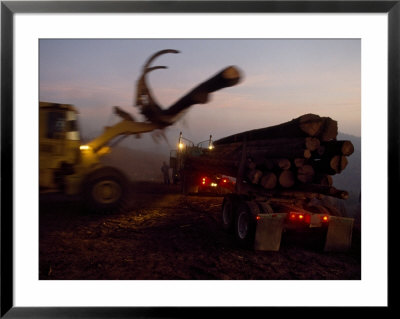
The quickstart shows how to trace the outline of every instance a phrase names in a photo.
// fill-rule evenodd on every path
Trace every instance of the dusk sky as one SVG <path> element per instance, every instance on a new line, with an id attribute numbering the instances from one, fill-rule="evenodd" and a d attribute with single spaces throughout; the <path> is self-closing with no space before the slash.
<path id="1" fill-rule="evenodd" d="M 166 108 L 197 85 L 228 66 L 234 65 L 242 72 L 242 78 L 239 84 L 213 93 L 208 104 L 192 106 L 180 121 L 165 130 L 170 145 L 154 143 L 149 133 L 140 140 L 130 138 L 124 143 L 135 148 L 143 148 L 151 151 L 175 149 L 180 130 L 187 139 L 196 143 L 205 140 L 212 134 L 214 140 L 235 133 L 282 123 L 307 113 L 314 113 L 323 116 L 328 116 L 338 121 L 339 131 L 361 137 L 361 41 L 357 39 L 320 39 L 277 39 L 167 40 L 130 40 L 40 40 L 40 101 L 74 104 L 80 110 L 80 128 L 84 137 L 97 136 L 105 126 L 118 122 L 118 118 L 112 115 L 112 106 L 119 106 L 139 119 L 144 120 L 133 103 L 136 90 L 135 85 L 145 61 L 155 52 L 165 49 L 179 50 L 180 54 L 166 54 L 156 59 L 152 65 L 165 65 L 169 69 L 153 71 L 149 76 L 149 83 L 159 104 Z"/>

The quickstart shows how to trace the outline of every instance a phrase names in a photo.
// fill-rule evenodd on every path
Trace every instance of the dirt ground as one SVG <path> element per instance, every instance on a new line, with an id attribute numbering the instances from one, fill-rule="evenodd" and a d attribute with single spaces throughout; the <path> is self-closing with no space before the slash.
<path id="1" fill-rule="evenodd" d="M 132 195 L 126 212 L 109 215 L 94 215 L 82 211 L 79 201 L 66 201 L 54 196 L 48 196 L 40 199 L 39 216 L 40 220 L 39 239 L 39 279 L 44 280 L 141 280 L 145 279 L 160 280 L 175 280 L 179 279 L 198 280 L 236 279 L 245 280 L 251 279 L 290 280 L 304 279 L 309 280 L 361 280 L 361 252 L 360 233 L 356 231 L 353 235 L 353 244 L 351 250 L 345 253 L 328 253 L 323 251 L 315 238 L 297 234 L 283 233 L 280 252 L 255 251 L 238 247 L 231 236 L 222 229 L 220 217 L 222 197 L 208 196 L 181 196 L 178 186 L 144 182 L 132 184 Z"/>

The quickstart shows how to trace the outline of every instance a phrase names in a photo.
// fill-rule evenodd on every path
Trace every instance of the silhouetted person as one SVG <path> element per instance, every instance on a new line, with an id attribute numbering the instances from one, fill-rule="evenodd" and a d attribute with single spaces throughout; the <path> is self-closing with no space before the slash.
<path id="1" fill-rule="evenodd" d="M 161 166 L 161 171 L 162 171 L 164 178 L 164 184 L 168 184 L 168 185 L 170 184 L 169 175 L 169 167 L 164 160 L 162 167 Z"/>

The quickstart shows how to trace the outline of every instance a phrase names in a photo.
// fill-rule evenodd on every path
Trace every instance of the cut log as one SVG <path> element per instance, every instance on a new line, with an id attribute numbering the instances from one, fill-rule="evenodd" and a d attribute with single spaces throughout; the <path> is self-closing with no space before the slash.
<path id="1" fill-rule="evenodd" d="M 229 136 L 218 140 L 214 142 L 214 145 L 226 144 L 239 142 L 270 139 L 280 138 L 301 137 L 315 136 L 316 137 L 329 129 L 326 124 L 326 119 L 314 114 L 306 114 L 287 122 L 273 126 L 247 131 Z"/>
<path id="2" fill-rule="evenodd" d="M 258 184 L 262 176 L 263 175 L 261 171 L 255 169 L 250 171 L 247 174 L 247 176 L 249 180 L 252 184 Z"/>
<path id="3" fill-rule="evenodd" d="M 345 140 L 341 141 L 333 140 L 335 141 L 323 142 L 322 144 L 323 150 L 321 155 L 328 156 L 342 155 L 346 156 L 350 156 L 354 151 L 354 147 L 351 141 Z"/>
<path id="4" fill-rule="evenodd" d="M 294 166 L 298 168 L 304 165 L 305 165 L 306 161 L 306 159 L 304 158 L 295 158 L 293 162 L 294 162 Z"/>
<path id="5" fill-rule="evenodd" d="M 302 139 L 279 139 L 280 142 L 267 140 L 263 141 L 255 141 L 246 143 L 246 157 L 252 157 L 254 162 L 255 162 L 259 165 L 267 159 L 273 159 L 286 158 L 290 159 L 295 157 L 302 158 L 300 157 L 311 158 L 311 151 L 307 149 L 305 139 L 301 138 Z M 203 155 L 212 158 L 228 158 L 238 160 L 242 157 L 243 143 L 232 143 L 217 146 L 212 150 L 204 150 Z M 270 169 L 272 163 L 265 163 L 266 168 Z"/>
<path id="6" fill-rule="evenodd" d="M 295 177 L 293 172 L 289 170 L 284 170 L 280 173 L 279 178 L 279 183 L 282 187 L 287 188 L 294 186 L 295 182 Z"/>
<path id="7" fill-rule="evenodd" d="M 310 136 L 316 136 L 320 134 L 323 128 L 324 122 L 324 121 L 320 116 L 313 114 L 305 114 L 299 118 L 299 126 L 303 132 L 305 132 Z"/>
<path id="8" fill-rule="evenodd" d="M 339 173 L 343 171 L 347 165 L 348 163 L 346 156 L 337 155 L 331 158 L 324 158 L 319 160 L 315 160 L 312 162 L 312 166 L 313 166 L 315 170 L 322 174 L 334 175 Z"/>
<path id="9" fill-rule="evenodd" d="M 285 158 L 280 158 L 282 159 L 276 159 L 275 162 L 276 162 L 276 166 L 280 168 L 281 169 L 286 170 L 290 169 L 291 165 L 291 163 L 289 159 Z"/>
<path id="10" fill-rule="evenodd" d="M 336 139 L 338 132 L 338 122 L 328 117 L 326 118 L 324 118 L 324 123 L 321 134 L 319 136 L 320 140 L 323 141 L 328 141 Z"/>
<path id="11" fill-rule="evenodd" d="M 319 148 L 321 144 L 319 139 L 314 137 L 307 137 L 306 139 L 305 137 L 305 142 L 306 148 L 310 150 L 310 151 L 314 151 L 318 149 Z"/>
<path id="12" fill-rule="evenodd" d="M 262 177 L 260 183 L 263 188 L 268 189 L 273 189 L 276 187 L 277 183 L 277 175 L 272 172 L 265 172 Z"/>
<path id="13" fill-rule="evenodd" d="M 341 173 L 346 167 L 348 163 L 347 157 L 345 156 L 334 156 L 331 160 L 330 162 L 330 166 L 333 168 L 336 173 Z"/>
<path id="14" fill-rule="evenodd" d="M 304 165 L 300 167 L 299 167 L 297 171 L 297 178 L 300 182 L 305 183 L 309 183 L 313 181 L 315 173 L 314 168 L 310 165 Z"/>

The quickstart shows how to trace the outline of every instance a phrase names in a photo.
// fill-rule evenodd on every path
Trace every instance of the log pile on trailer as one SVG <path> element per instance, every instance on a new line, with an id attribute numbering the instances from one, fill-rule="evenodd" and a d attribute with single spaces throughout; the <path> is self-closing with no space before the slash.
<path id="1" fill-rule="evenodd" d="M 244 171 L 239 175 L 244 177 L 245 183 L 250 187 L 255 186 L 273 194 L 285 194 L 297 192 L 303 192 L 328 195 L 342 199 L 346 199 L 348 195 L 347 191 L 337 190 L 332 183 L 332 175 L 341 173 L 347 166 L 348 158 L 354 151 L 353 144 L 347 140 L 337 140 L 338 128 L 337 122 L 329 117 L 323 117 L 313 114 L 305 114 L 288 122 L 273 126 L 247 131 L 220 139 L 214 142 L 214 148 L 210 150 L 204 150 L 202 155 L 195 157 L 188 158 L 185 166 L 187 171 L 194 173 L 197 171 L 224 174 L 230 176 L 237 177 L 241 163 L 245 160 Z"/>

